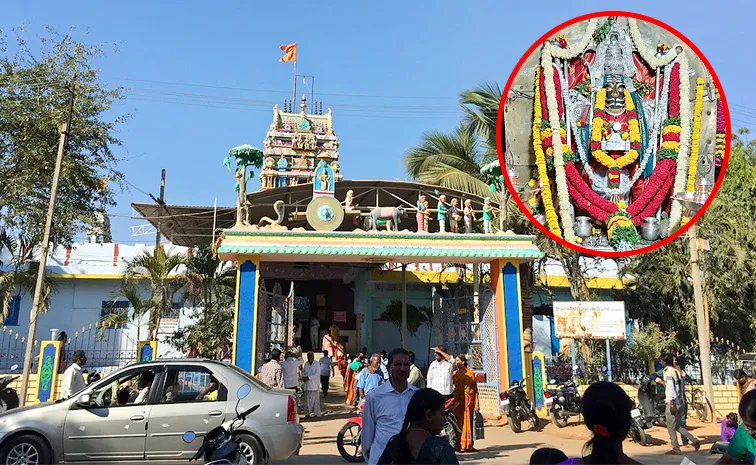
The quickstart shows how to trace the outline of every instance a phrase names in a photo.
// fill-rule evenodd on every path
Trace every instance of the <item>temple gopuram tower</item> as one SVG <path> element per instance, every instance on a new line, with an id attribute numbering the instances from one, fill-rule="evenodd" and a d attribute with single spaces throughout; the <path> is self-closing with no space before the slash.
<path id="1" fill-rule="evenodd" d="M 264 141 L 264 166 L 259 176 L 261 181 L 261 191 L 281 187 L 312 183 L 314 171 L 321 160 L 326 162 L 332 168 L 336 182 L 342 179 L 338 158 L 339 138 L 333 133 L 331 108 L 324 115 L 322 111 L 322 104 L 315 102 L 311 113 L 307 113 L 307 100 L 303 94 L 301 101 L 299 114 L 293 111 L 293 102 L 285 102 L 283 111 L 276 105 L 274 109 L 273 121 Z"/>

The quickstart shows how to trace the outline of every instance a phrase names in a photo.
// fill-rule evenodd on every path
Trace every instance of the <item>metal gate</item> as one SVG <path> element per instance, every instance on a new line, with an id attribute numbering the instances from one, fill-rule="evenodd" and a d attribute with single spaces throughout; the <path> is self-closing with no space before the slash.
<path id="1" fill-rule="evenodd" d="M 283 352 L 293 345 L 294 332 L 293 328 L 294 292 L 294 283 L 292 282 L 287 296 L 283 296 L 281 284 L 276 283 L 271 292 L 266 289 L 265 281 L 261 280 L 259 289 L 258 320 L 257 328 L 265 331 L 258 331 L 256 357 L 258 367 L 262 365 L 273 349 L 278 349 Z"/>

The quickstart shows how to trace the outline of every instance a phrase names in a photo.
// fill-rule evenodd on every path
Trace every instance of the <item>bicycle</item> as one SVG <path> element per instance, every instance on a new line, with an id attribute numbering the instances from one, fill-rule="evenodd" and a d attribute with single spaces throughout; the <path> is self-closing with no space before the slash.
<path id="1" fill-rule="evenodd" d="M 713 409 L 703 390 L 697 387 L 691 390 L 691 400 L 688 408 L 692 409 L 695 412 L 698 419 L 703 422 L 709 422 L 713 417 Z"/>

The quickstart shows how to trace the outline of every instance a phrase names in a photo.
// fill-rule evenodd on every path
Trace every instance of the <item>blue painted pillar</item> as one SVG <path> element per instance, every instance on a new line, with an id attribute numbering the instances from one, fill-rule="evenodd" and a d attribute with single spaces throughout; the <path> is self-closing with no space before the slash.
<path id="1" fill-rule="evenodd" d="M 501 378 L 501 389 L 507 388 L 514 381 L 521 381 L 526 375 L 526 363 L 523 342 L 523 331 L 520 288 L 519 269 L 517 263 L 501 260 L 497 260 L 491 263 L 491 273 L 496 299 L 497 325 L 499 364 L 499 371 Z"/>
<path id="2" fill-rule="evenodd" d="M 235 309 L 233 346 L 232 363 L 245 371 L 255 374 L 262 359 L 256 356 L 258 349 L 257 345 L 258 335 L 257 315 L 259 282 L 259 270 L 260 264 L 259 257 L 240 257 L 238 261 L 236 298 Z"/>

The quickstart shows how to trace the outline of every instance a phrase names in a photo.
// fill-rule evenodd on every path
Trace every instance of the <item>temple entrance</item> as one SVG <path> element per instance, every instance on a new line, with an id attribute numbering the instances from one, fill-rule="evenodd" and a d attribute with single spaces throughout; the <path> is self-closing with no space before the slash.
<path id="1" fill-rule="evenodd" d="M 257 351 L 257 362 L 262 364 L 263 358 L 274 349 L 278 349 L 283 352 L 293 344 L 294 334 L 294 320 L 293 316 L 294 300 L 294 282 L 290 283 L 288 293 L 284 295 L 281 283 L 274 283 L 271 291 L 267 291 L 265 279 L 261 279 L 260 283 L 258 307 L 258 318 L 257 327 L 266 329 L 258 333 L 258 346 L 263 349 Z"/>

